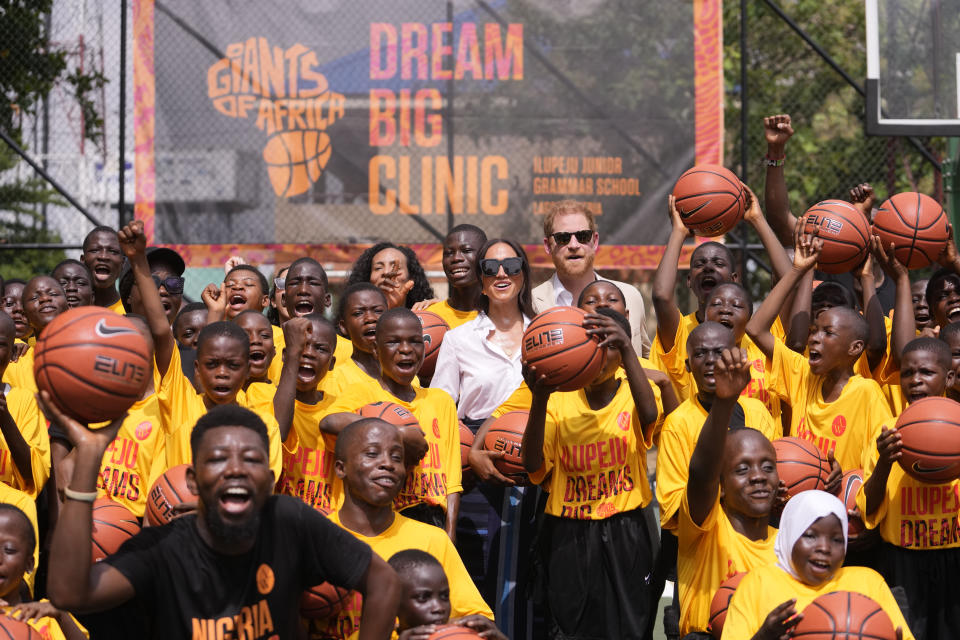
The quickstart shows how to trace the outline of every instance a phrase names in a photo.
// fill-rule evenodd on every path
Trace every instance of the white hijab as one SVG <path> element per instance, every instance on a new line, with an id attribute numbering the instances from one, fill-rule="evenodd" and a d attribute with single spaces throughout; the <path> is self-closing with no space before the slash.
<path id="1" fill-rule="evenodd" d="M 831 494 L 818 490 L 809 490 L 798 493 L 788 501 L 782 513 L 780 525 L 774 547 L 778 562 L 778 566 L 796 579 L 801 580 L 792 563 L 792 553 L 793 547 L 807 529 L 820 518 L 834 514 L 840 521 L 844 539 L 844 546 L 846 550 L 848 522 L 847 511 L 844 503 Z"/>

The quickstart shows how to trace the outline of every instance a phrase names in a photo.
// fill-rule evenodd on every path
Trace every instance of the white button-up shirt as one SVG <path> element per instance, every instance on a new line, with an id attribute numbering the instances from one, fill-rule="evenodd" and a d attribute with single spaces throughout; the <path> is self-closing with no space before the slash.
<path id="1" fill-rule="evenodd" d="M 521 373 L 521 349 L 509 357 L 500 346 L 488 340 L 488 334 L 496 328 L 486 313 L 480 312 L 478 317 L 446 333 L 441 345 L 431 387 L 443 389 L 451 395 L 457 404 L 459 418 L 485 419 L 519 387 L 523 380 Z M 531 319 L 523 317 L 524 330 L 528 325 Z"/>

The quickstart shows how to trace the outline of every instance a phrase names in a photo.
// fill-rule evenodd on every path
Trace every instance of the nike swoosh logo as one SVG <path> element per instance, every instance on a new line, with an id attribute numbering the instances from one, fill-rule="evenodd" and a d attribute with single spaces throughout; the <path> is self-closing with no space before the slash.
<path id="1" fill-rule="evenodd" d="M 710 202 L 708 201 L 698 206 L 691 210 L 686 212 L 680 211 L 679 214 L 681 219 L 684 220 L 688 218 L 707 206 Z"/>
<path id="2" fill-rule="evenodd" d="M 947 465 L 939 467 L 921 467 L 919 463 L 915 461 L 912 466 L 912 471 L 923 474 L 938 473 L 945 470 L 949 469 L 952 465 Z"/>
<path id="3" fill-rule="evenodd" d="M 112 327 L 107 325 L 103 319 L 100 319 L 95 326 L 95 333 L 101 337 L 109 337 L 113 335 L 124 334 L 130 334 L 137 333 L 137 331 L 128 327 Z"/>

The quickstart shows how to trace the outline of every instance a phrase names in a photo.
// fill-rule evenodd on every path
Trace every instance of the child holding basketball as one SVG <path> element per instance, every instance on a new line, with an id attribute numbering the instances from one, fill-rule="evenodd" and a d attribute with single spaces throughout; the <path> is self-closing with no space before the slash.
<path id="1" fill-rule="evenodd" d="M 2 565 L 3 575 L 0 579 L 0 601 L 3 614 L 26 623 L 43 637 L 52 640 L 84 640 L 89 637 L 84 628 L 67 612 L 54 607 L 48 600 L 31 601 L 24 594 L 24 576 L 35 569 L 35 553 L 37 542 L 35 525 L 21 509 L 8 503 L 0 503 L 0 542 L 4 551 Z"/>
<path id="2" fill-rule="evenodd" d="M 335 397 L 319 388 L 332 363 L 336 334 L 331 323 L 317 312 L 306 316 L 290 319 L 283 327 L 286 345 L 283 353 L 284 369 L 277 392 L 277 397 L 283 397 L 291 391 L 286 386 L 295 386 L 295 402 L 291 404 L 278 403 L 275 409 L 279 425 L 292 424 L 288 433 L 281 432 L 283 443 L 283 469 L 276 487 L 276 492 L 297 497 L 310 506 L 327 514 L 339 505 L 340 484 L 335 481 L 333 452 L 334 438 L 319 431 L 318 424 L 327 413 Z M 292 417 L 285 414 L 292 407 Z"/>
<path id="3" fill-rule="evenodd" d="M 811 442 L 843 469 L 859 469 L 863 453 L 869 446 L 873 426 L 890 419 L 889 407 L 878 383 L 854 373 L 853 367 L 862 354 L 869 331 L 866 321 L 855 311 L 847 307 L 832 307 L 817 314 L 808 340 L 809 354 L 807 358 L 791 350 L 769 331 L 785 299 L 817 261 L 822 244 L 819 238 L 800 233 L 799 224 L 795 234 L 794 266 L 777 284 L 747 324 L 747 333 L 770 361 L 770 373 L 775 391 L 792 406 L 791 434 Z M 800 291 L 797 296 L 808 295 Z"/>
<path id="4" fill-rule="evenodd" d="M 49 276 L 41 275 L 32 277 L 23 287 L 22 300 L 23 313 L 35 336 L 39 335 L 42 330 L 59 315 L 69 309 L 61 284 Z M 13 362 L 7 368 L 1 380 L 11 385 L 25 389 L 35 394 L 37 390 L 33 372 L 34 364 L 34 353 L 32 344 Z"/>
<path id="5" fill-rule="evenodd" d="M 160 473 L 174 466 L 191 462 L 190 435 L 197 420 L 213 406 L 248 403 L 242 389 L 249 372 L 249 341 L 243 330 L 235 324 L 228 322 L 217 322 L 207 325 L 198 335 L 195 368 L 195 375 L 199 393 L 181 369 L 180 358 L 160 295 L 146 258 L 146 242 L 142 221 L 134 221 L 125 226 L 119 233 L 122 250 L 130 262 L 133 275 L 153 338 L 155 366 L 160 379 L 157 391 L 161 420 L 166 435 L 164 444 L 165 458 Z M 281 466 L 279 427 L 272 413 L 261 408 L 258 413 L 267 425 L 270 442 L 270 466 L 278 478 Z"/>
<path id="6" fill-rule="evenodd" d="M 906 597 L 906 618 L 917 637 L 926 640 L 953 638 L 960 623 L 960 606 L 951 590 L 943 587 L 953 582 L 960 569 L 960 538 L 956 533 L 960 523 L 960 480 L 942 483 L 922 482 L 907 474 L 897 461 L 901 458 L 902 441 L 892 418 L 874 430 L 875 443 L 864 452 L 863 465 L 865 482 L 857 496 L 857 505 L 868 528 L 878 530 L 883 541 L 881 550 L 876 555 L 877 569 L 891 587 L 902 589 Z M 905 399 L 911 403 L 926 397 L 941 396 L 955 382 L 956 374 L 952 367 L 950 347 L 938 339 L 922 337 L 908 343 L 901 357 L 900 381 Z"/>
<path id="7" fill-rule="evenodd" d="M 751 569 L 739 584 L 730 602 L 721 637 L 726 640 L 777 640 L 791 636 L 790 632 L 803 617 L 803 609 L 817 597 L 836 591 L 851 591 L 865 595 L 875 601 L 892 620 L 898 640 L 909 640 L 913 638 L 901 611 L 887 585 L 876 571 L 863 567 L 843 567 L 847 543 L 847 513 L 844 504 L 834 496 L 821 490 L 802 491 L 792 498 L 784 508 L 775 542 L 776 563 Z"/>
<path id="8" fill-rule="evenodd" d="M 773 548 L 776 531 L 769 523 L 779 484 L 774 447 L 763 434 L 749 427 L 730 427 L 741 391 L 750 379 L 748 358 L 743 350 L 733 347 L 723 350 L 714 367 L 714 398 L 698 437 L 689 465 L 689 478 L 677 517 L 678 555 L 677 563 L 680 606 L 680 637 L 692 634 L 689 638 L 709 638 L 707 633 L 711 600 L 722 581 L 738 573 L 775 561 Z"/>
<path id="9" fill-rule="evenodd" d="M 607 356 L 601 373 L 581 391 L 556 393 L 531 366 L 533 398 L 521 448 L 523 465 L 533 481 L 549 491 L 539 549 L 546 603 L 553 635 L 569 638 L 644 638 L 656 609 L 650 607 L 654 562 L 658 545 L 647 526 L 642 510 L 652 499 L 646 471 L 646 451 L 651 447 L 659 413 L 656 399 L 631 342 L 629 320 L 609 308 L 584 317 L 589 334 L 598 336 Z M 626 381 L 615 374 L 621 365 L 626 372 Z"/>
<path id="10" fill-rule="evenodd" d="M 396 500 L 395 507 L 407 516 L 442 527 L 454 539 L 462 489 L 458 423 L 455 403 L 447 393 L 439 389 L 415 387 L 413 383 L 423 359 L 423 330 L 419 318 L 404 306 L 386 310 L 379 318 L 376 328 L 376 350 L 382 371 L 378 390 L 370 385 L 358 385 L 343 390 L 320 423 L 320 430 L 336 436 L 348 424 L 361 418 L 355 412 L 367 404 L 383 401 L 395 403 L 411 412 L 419 422 L 421 430 L 406 428 L 401 432 L 408 452 L 408 473 L 406 481 Z"/>
<path id="11" fill-rule="evenodd" d="M 344 427 L 337 439 L 335 449 L 335 474 L 343 482 L 343 502 L 339 510 L 329 516 L 331 520 L 371 547 L 376 554 L 387 559 L 400 550 L 413 548 L 427 552 L 439 562 L 450 581 L 450 614 L 456 617 L 479 614 L 492 620 L 493 614 L 476 589 L 451 541 L 439 528 L 408 518 L 394 510 L 393 506 L 404 484 L 405 471 L 403 442 L 395 426 L 375 418 L 363 418 Z M 326 632 L 335 637 L 347 637 L 357 628 L 363 599 L 355 593 L 335 620 L 329 622 Z"/>
<path id="12" fill-rule="evenodd" d="M 407 549 L 394 553 L 387 561 L 397 574 L 403 587 L 397 625 L 398 640 L 428 640 L 440 625 L 451 624 L 467 627 L 479 633 L 480 637 L 496 640 L 508 640 L 488 617 L 476 614 L 462 617 L 451 621 L 450 586 L 442 564 L 431 554 L 419 549 Z"/>
<path id="13" fill-rule="evenodd" d="M 668 203 L 673 227 L 665 252 L 658 267 L 653 286 L 653 296 L 658 325 L 657 334 L 651 350 L 651 361 L 669 375 L 681 402 L 696 393 L 685 365 L 687 355 L 685 351 L 687 336 L 696 325 L 706 320 L 708 311 L 713 307 L 713 320 L 718 321 L 722 315 L 729 319 L 731 315 L 721 313 L 721 306 L 733 307 L 732 297 L 738 300 L 741 306 L 749 302 L 749 295 L 743 296 L 743 290 L 729 289 L 722 296 L 712 301 L 714 291 L 721 283 L 738 283 L 740 275 L 735 269 L 733 255 L 726 246 L 715 242 L 706 242 L 698 245 L 691 254 L 687 286 L 696 297 L 698 304 L 697 310 L 682 317 L 675 299 L 677 268 L 683 243 L 691 233 L 682 220 L 672 195 Z M 789 268 L 789 260 L 766 221 L 755 195 L 744 185 L 749 197 L 744 219 L 755 228 L 770 258 L 775 277 L 781 277 Z M 749 350 L 757 383 L 748 386 L 747 393 L 768 405 L 768 409 L 776 419 L 780 418 L 779 400 L 769 390 L 769 382 L 765 377 L 762 356 L 749 339 L 734 327 L 738 344 Z"/>

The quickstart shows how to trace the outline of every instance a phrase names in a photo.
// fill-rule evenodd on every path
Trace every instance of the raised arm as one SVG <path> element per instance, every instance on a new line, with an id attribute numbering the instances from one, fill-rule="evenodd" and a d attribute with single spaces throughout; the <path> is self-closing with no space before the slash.
<path id="1" fill-rule="evenodd" d="M 946 246 L 937 261 L 939 265 L 956 273 L 960 274 L 960 253 L 958 251 L 955 239 L 954 230 L 952 225 L 948 225 L 948 241 Z"/>
<path id="2" fill-rule="evenodd" d="M 132 598 L 135 594 L 133 586 L 122 573 L 107 563 L 91 564 L 92 500 L 72 498 L 68 493 L 59 513 L 57 525 L 54 531 L 50 554 L 51 568 L 47 583 L 49 597 L 57 608 L 79 613 L 100 611 L 114 607 Z M 64 429 L 73 444 L 74 467 L 68 490 L 79 497 L 96 496 L 100 464 L 105 451 L 116 435 L 126 416 L 119 418 L 106 427 L 96 430 L 89 430 L 61 412 L 50 401 L 46 390 L 38 394 L 38 401 L 48 420 Z"/>
<path id="3" fill-rule="evenodd" d="M 749 198 L 748 205 L 744 218 L 755 230 L 768 255 L 773 273 L 773 281 L 775 282 L 782 278 L 790 270 L 792 263 L 778 237 L 774 232 L 763 213 L 756 194 L 743 182 Z M 792 308 L 796 289 L 794 289 L 787 297 L 779 313 L 783 325 L 787 326 L 789 322 L 789 315 Z"/>
<path id="4" fill-rule="evenodd" d="M 282 368 L 274 397 L 274 414 L 279 426 L 281 442 L 286 442 L 293 421 L 295 406 L 296 385 L 300 359 L 310 332 L 312 328 L 310 320 L 300 317 L 288 320 L 283 326 L 285 345 Z"/>
<path id="5" fill-rule="evenodd" d="M 793 266 L 776 285 L 748 322 L 746 328 L 746 333 L 769 359 L 773 356 L 775 338 L 770 332 L 770 328 L 790 292 L 794 290 L 804 275 L 816 265 L 822 246 L 822 241 L 813 235 L 800 233 L 799 225 L 795 231 L 795 248 Z"/>
<path id="6" fill-rule="evenodd" d="M 867 355 L 869 368 L 872 370 L 880 364 L 886 353 L 886 329 L 883 310 L 876 295 L 876 290 L 872 256 L 869 252 L 856 274 L 861 284 L 862 302 L 865 318 L 868 324 L 869 331 L 865 351 Z M 912 315 L 912 301 L 910 315 Z"/>
<path id="7" fill-rule="evenodd" d="M 677 209 L 674 196 L 670 195 L 668 199 L 668 208 L 672 225 L 671 234 L 653 280 L 652 295 L 657 321 L 657 334 L 664 352 L 673 350 L 675 336 L 682 317 L 675 298 L 675 291 L 680 255 L 683 244 L 690 232 L 683 224 Z"/>
<path id="8" fill-rule="evenodd" d="M 150 268 L 146 258 L 146 238 L 142 221 L 135 220 L 122 228 L 118 233 L 120 245 L 131 265 L 135 281 L 139 291 L 155 346 L 155 359 L 158 371 L 161 377 L 165 375 L 169 366 L 173 351 L 176 347 L 172 329 L 165 314 L 159 292 L 151 274 Z"/>
<path id="9" fill-rule="evenodd" d="M 537 472 L 544 464 L 545 459 L 543 453 L 546 413 L 549 397 L 555 389 L 545 384 L 546 376 L 542 376 L 537 373 L 535 367 L 530 367 L 528 374 L 528 383 L 531 387 L 532 399 L 526 427 L 522 439 L 521 456 L 524 469 L 529 475 Z"/>
<path id="10" fill-rule="evenodd" d="M 690 461 L 688 482 L 686 492 L 691 519 L 698 525 L 703 524 L 715 504 L 719 489 L 725 443 L 733 410 L 741 391 L 750 382 L 749 361 L 745 351 L 735 347 L 729 350 L 725 349 L 715 366 L 716 387 L 715 398 L 699 436 Z"/>
<path id="11" fill-rule="evenodd" d="M 782 246 L 789 246 L 792 241 L 796 219 L 790 210 L 784 170 L 785 148 L 787 142 L 794 132 L 791 125 L 790 115 L 783 114 L 764 118 L 764 132 L 767 143 L 767 152 L 765 158 L 767 162 L 764 196 L 764 202 L 771 226 Z"/>
<path id="12" fill-rule="evenodd" d="M 916 337 L 916 322 L 913 309 L 911 286 L 909 272 L 903 264 L 896 258 L 893 242 L 888 247 L 884 247 L 878 235 L 873 235 L 870 240 L 871 251 L 874 258 L 885 272 L 886 276 L 892 279 L 895 284 L 895 301 L 890 353 L 892 360 L 892 366 L 899 369 L 900 359 L 904 346 Z"/>

